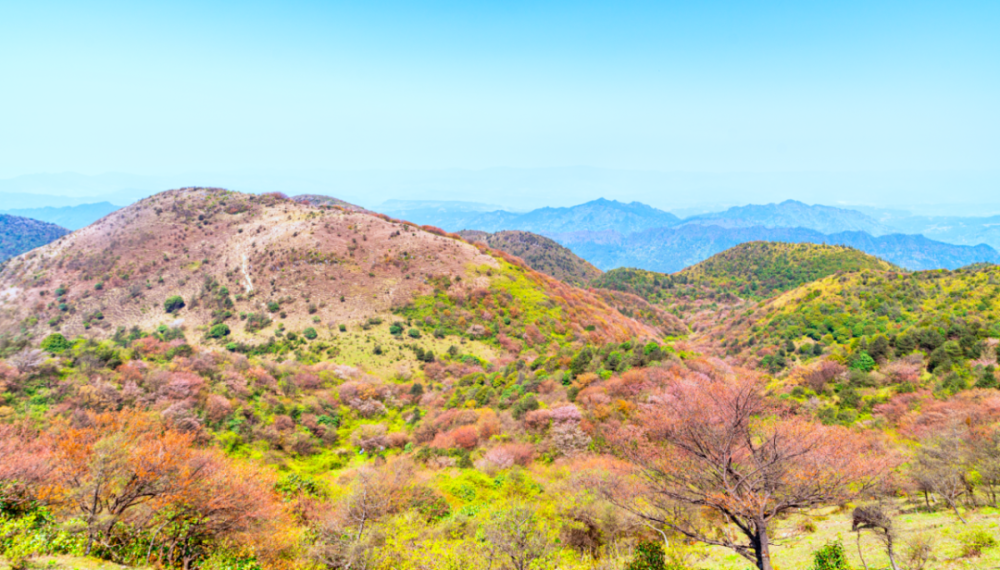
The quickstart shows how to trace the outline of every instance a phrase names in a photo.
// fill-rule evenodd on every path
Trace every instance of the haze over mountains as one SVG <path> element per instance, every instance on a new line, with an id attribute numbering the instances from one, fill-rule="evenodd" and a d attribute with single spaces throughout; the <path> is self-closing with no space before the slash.
<path id="1" fill-rule="evenodd" d="M 383 211 L 391 215 L 405 215 L 414 222 L 435 225 L 449 231 L 474 230 L 493 232 L 508 230 L 530 231 L 552 238 L 602 270 L 624 267 L 634 267 L 663 272 L 675 272 L 738 244 L 753 241 L 769 241 L 841 245 L 853 247 L 908 269 L 956 268 L 979 262 L 998 263 L 1000 257 L 993 245 L 971 239 L 975 235 L 992 236 L 993 226 L 966 218 L 947 226 L 934 226 L 926 219 L 901 219 L 894 224 L 885 223 L 856 210 L 808 204 L 792 200 L 774 204 L 734 207 L 721 212 L 698 215 L 682 219 L 670 213 L 636 202 L 627 204 L 612 200 L 600 199 L 569 208 L 543 208 L 524 213 L 502 211 L 484 212 L 482 206 L 470 203 L 413 203 L 411 207 L 399 201 L 387 203 Z M 916 232 L 900 231 L 900 227 L 911 229 L 927 228 L 964 242 L 956 244 L 933 240 Z"/>
<path id="2" fill-rule="evenodd" d="M 973 263 L 1000 261 L 1000 216 L 975 218 L 916 216 L 901 210 L 810 205 L 795 200 L 732 207 L 725 210 L 682 217 L 639 201 L 625 202 L 600 198 L 568 207 L 549 206 L 522 212 L 496 204 L 457 200 L 389 200 L 371 208 L 370 199 L 411 178 L 431 184 L 466 184 L 479 178 L 455 174 L 454 178 L 386 177 L 379 186 L 363 185 L 333 197 L 321 183 L 263 176 L 253 183 L 260 193 L 274 184 L 308 191 L 297 198 L 314 204 L 329 203 L 365 210 L 350 198 L 366 188 L 372 191 L 365 207 L 397 218 L 452 231 L 470 230 L 491 233 L 510 231 L 528 232 L 552 238 L 603 271 L 624 266 L 672 273 L 735 245 L 751 241 L 773 241 L 845 245 L 854 247 L 908 269 L 956 268 Z M 0 182 L 0 191 L 12 190 L 5 195 L 6 213 L 51 223 L 70 230 L 80 229 L 144 195 L 168 179 L 111 174 L 95 177 L 66 174 L 30 176 Z M 522 173 L 520 178 L 512 172 L 499 178 L 530 188 L 545 180 Z M 86 195 L 113 187 L 120 188 L 100 202 L 80 203 L 91 198 Z M 550 173 L 553 184 L 568 174 Z M 510 196 L 496 192 L 497 201 L 509 200 Z M 32 193 L 63 192 L 63 196 Z M 482 196 L 482 191 L 467 195 Z"/>

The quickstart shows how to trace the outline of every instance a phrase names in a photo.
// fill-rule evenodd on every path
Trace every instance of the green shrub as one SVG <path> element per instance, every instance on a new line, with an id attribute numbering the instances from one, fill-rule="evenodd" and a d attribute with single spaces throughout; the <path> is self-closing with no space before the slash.
<path id="1" fill-rule="evenodd" d="M 41 343 L 40 348 L 47 352 L 54 354 L 61 353 L 71 347 L 71 343 L 60 333 L 53 333 L 45 338 Z"/>
<path id="2" fill-rule="evenodd" d="M 339 327 L 338 326 L 340 332 L 346 332 L 347 330 L 347 329 L 346 325 L 342 324 L 340 324 Z"/>
<path id="3" fill-rule="evenodd" d="M 390 334 L 395 335 L 393 336 L 401 335 L 403 331 L 403 326 L 401 322 L 393 322 L 389 329 Z"/>
<path id="4" fill-rule="evenodd" d="M 185 303 L 182 297 L 176 295 L 170 297 L 164 301 L 164 306 L 165 312 L 170 313 L 174 313 L 178 311 L 184 307 Z"/>
<path id="5" fill-rule="evenodd" d="M 626 570 L 667 570 L 667 566 L 664 553 L 662 546 L 657 543 L 649 542 L 642 542 L 636 546 L 634 558 L 629 563 L 626 567 Z"/>
<path id="6" fill-rule="evenodd" d="M 875 368 L 876 362 L 867 352 L 861 351 L 852 360 L 850 366 L 853 369 L 865 372 L 870 372 Z"/>
<path id="7" fill-rule="evenodd" d="M 318 334 L 314 327 L 308 327 L 301 333 L 304 337 L 310 340 L 315 340 L 318 336 Z"/>
<path id="8" fill-rule="evenodd" d="M 262 313 L 252 313 L 246 316 L 246 321 L 245 330 L 249 333 L 253 333 L 265 328 L 271 324 L 271 319 Z"/>
<path id="9" fill-rule="evenodd" d="M 961 553 L 963 557 L 975 557 L 981 555 L 983 550 L 997 546 L 997 540 L 986 530 L 982 528 L 973 528 L 958 537 L 961 547 Z"/>
<path id="10" fill-rule="evenodd" d="M 414 328 L 412 328 L 407 331 L 408 336 L 412 338 L 420 338 L 421 334 L 419 330 Z"/>
<path id="11" fill-rule="evenodd" d="M 512 408 L 512 416 L 516 419 L 520 419 L 525 413 L 539 409 L 539 403 L 534 395 L 535 394 L 525 394 Z"/>
<path id="12" fill-rule="evenodd" d="M 828 543 L 814 553 L 814 562 L 811 570 L 849 570 L 851 568 L 846 556 L 843 545 L 838 541 L 828 542 Z"/>
<path id="13" fill-rule="evenodd" d="M 276 301 L 272 301 L 267 304 L 267 310 L 272 313 L 278 312 L 280 309 L 280 305 Z"/>
<path id="14" fill-rule="evenodd" d="M 208 334 L 208 337 L 218 339 L 223 338 L 229 335 L 231 331 L 227 324 L 220 323 L 211 327 Z"/>

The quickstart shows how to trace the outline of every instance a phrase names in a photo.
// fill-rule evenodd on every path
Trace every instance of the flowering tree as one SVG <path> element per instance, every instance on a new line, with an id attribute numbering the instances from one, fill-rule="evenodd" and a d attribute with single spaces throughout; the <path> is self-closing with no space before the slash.
<path id="1" fill-rule="evenodd" d="M 761 380 L 751 375 L 735 378 L 712 378 L 702 375 L 678 381 L 640 408 L 633 422 L 610 433 L 609 442 L 633 465 L 640 482 L 615 480 L 606 487 L 610 500 L 644 519 L 704 543 L 731 548 L 763 570 L 771 570 L 769 528 L 775 519 L 792 511 L 846 499 L 874 484 L 887 468 L 886 456 L 877 454 L 872 442 L 845 429 L 818 425 L 800 419 L 775 415 L 763 393 Z M 712 513 L 722 524 L 705 524 L 704 518 L 696 515 Z"/>

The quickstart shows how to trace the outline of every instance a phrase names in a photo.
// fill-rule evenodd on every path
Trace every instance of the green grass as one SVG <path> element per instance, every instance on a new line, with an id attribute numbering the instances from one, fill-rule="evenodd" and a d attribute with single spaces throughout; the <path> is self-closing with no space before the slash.
<path id="1" fill-rule="evenodd" d="M 408 368 L 415 372 L 420 370 L 420 363 L 417 359 L 413 350 L 406 345 L 417 346 L 425 351 L 430 350 L 438 357 L 445 355 L 451 346 L 456 346 L 460 353 L 489 361 L 497 357 L 496 349 L 484 343 L 453 335 L 437 338 L 432 334 L 426 333 L 415 339 L 405 334 L 395 335 L 390 334 L 390 326 L 400 318 L 393 315 L 383 315 L 381 325 L 366 325 L 369 330 L 364 330 L 361 325 L 350 325 L 347 332 L 332 332 L 319 337 L 337 353 L 333 358 L 335 362 L 361 368 L 380 376 L 388 378 L 394 376 L 400 368 Z M 382 347 L 382 354 L 374 354 L 377 346 Z"/>
<path id="2" fill-rule="evenodd" d="M 909 513 L 897 516 L 894 520 L 898 534 L 895 548 L 897 565 L 903 570 L 909 568 L 903 560 L 909 544 L 916 536 L 928 536 L 932 544 L 932 558 L 924 568 L 928 570 L 966 570 L 992 568 L 1000 568 L 1000 547 L 985 548 L 979 557 L 963 557 L 960 536 L 974 529 L 982 529 L 1000 542 L 1000 528 L 997 509 L 985 508 L 975 512 L 963 513 L 969 524 L 962 524 L 951 511 Z M 808 570 L 812 564 L 813 553 L 829 541 L 841 540 L 852 568 L 864 568 L 858 550 L 857 536 L 851 530 L 851 510 L 841 511 L 832 508 L 812 513 L 808 517 L 799 515 L 780 522 L 773 533 L 772 557 L 775 570 Z M 692 570 L 748 570 L 752 565 L 727 549 L 719 547 L 694 547 L 688 560 Z M 888 569 L 890 562 L 878 537 L 867 531 L 861 533 L 861 548 L 869 570 Z M 803 531 L 800 523 L 806 520 L 812 521 L 816 528 L 815 532 Z"/>
<path id="3" fill-rule="evenodd" d="M 92 557 L 84 557 L 65 555 L 57 555 L 53 556 L 42 556 L 29 560 L 28 568 L 44 570 L 123 570 L 143 568 L 144 567 L 129 567 Z M 0 570 L 11 570 L 6 558 L 0 557 Z"/>

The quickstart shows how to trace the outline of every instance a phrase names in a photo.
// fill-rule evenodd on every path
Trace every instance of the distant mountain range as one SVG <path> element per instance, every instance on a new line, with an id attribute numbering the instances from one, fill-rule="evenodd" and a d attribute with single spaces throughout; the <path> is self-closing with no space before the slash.
<path id="1" fill-rule="evenodd" d="M 378 211 L 397 218 L 450 231 L 472 230 L 491 233 L 515 231 L 548 236 L 601 270 L 629 267 L 665 272 L 676 272 L 733 246 L 751 241 L 829 244 L 853 247 L 908 269 L 955 268 L 977 262 L 1000 263 L 1000 256 L 994 246 L 1000 247 L 1000 216 L 989 218 L 908 217 L 895 213 L 874 217 L 860 211 L 788 200 L 775 204 L 741 206 L 714 213 L 697 215 L 682 219 L 673 214 L 638 202 L 625 203 L 602 198 L 571 207 L 546 207 L 523 213 L 498 209 L 493 205 L 473 202 L 389 200 Z M 57 207 L 23 208 L 8 212 L 75 230 L 84 227 L 118 209 L 112 202 L 103 202 Z M 494 247 L 517 250 L 514 255 L 529 256 L 539 252 L 562 260 L 542 271 L 576 282 L 586 282 L 586 272 L 543 240 L 520 234 L 505 234 L 492 237 Z M 292 198 L 312 205 L 336 205 L 360 212 L 365 209 L 326 195 L 307 194 Z M 33 242 L 7 232 L 3 238 L 18 245 L 8 251 L 20 253 L 19 246 Z M 56 233 L 41 233 L 55 239 Z"/>
<path id="2" fill-rule="evenodd" d="M 75 206 L 28 208 L 7 210 L 5 213 L 51 223 L 72 230 L 83 228 L 111 213 L 117 211 L 120 207 L 108 202 L 98 202 L 100 203 L 84 204 Z"/>
<path id="3" fill-rule="evenodd" d="M 660 228 L 628 234 L 613 232 L 572 232 L 550 236 L 599 268 L 607 270 L 619 267 L 633 267 L 668 273 L 677 271 L 739 244 L 754 241 L 767 241 L 791 243 L 810 243 L 849 246 L 911 270 L 942 268 L 953 269 L 979 262 L 1000 263 L 1000 254 L 988 245 L 964 246 L 942 243 L 917 235 L 893 234 L 875 237 L 863 232 L 842 232 L 827 234 L 804 228 L 778 228 L 756 227 L 731 228 L 692 224 L 674 228 Z"/>
<path id="4" fill-rule="evenodd" d="M 386 213 L 418 223 L 434 225 L 449 231 L 474 230 L 489 232 L 516 230 L 531 232 L 551 237 L 602 270 L 630 267 L 673 273 L 738 244 L 754 241 L 825 244 L 850 246 L 908 269 L 955 268 L 978 262 L 999 262 L 1000 256 L 995 249 L 981 242 L 945 243 L 920 235 L 907 235 L 896 229 L 905 219 L 897 219 L 891 225 L 859 211 L 787 200 L 782 203 L 734 207 L 718 213 L 703 214 L 682 219 L 670 213 L 636 202 L 627 204 L 611 200 L 601 199 L 568 208 L 543 208 L 524 213 L 485 210 L 487 205 L 464 202 L 413 202 L 387 209 Z M 959 224 L 954 221 L 937 226 L 914 218 L 910 227 L 919 227 L 945 235 Z M 1000 233 L 1000 222 L 996 227 L 984 222 L 973 227 L 985 237 Z"/>
<path id="5" fill-rule="evenodd" d="M 428 203 L 426 207 L 408 208 L 393 207 L 393 202 L 387 203 L 378 211 L 416 223 L 433 225 L 449 231 L 476 230 L 491 232 L 506 230 L 519 230 L 542 234 L 575 231 L 582 229 L 594 231 L 610 230 L 626 233 L 676 225 L 681 221 L 676 215 L 637 202 L 625 203 L 603 198 L 572 207 L 558 208 L 546 207 L 522 214 L 503 210 L 485 211 L 478 204 L 457 202 L 457 207 L 449 206 L 448 202 Z"/>
<path id="6" fill-rule="evenodd" d="M 685 224 L 715 225 L 729 228 L 750 227 L 764 227 L 768 228 L 791 227 L 812 229 L 824 233 L 835 233 L 847 231 L 861 231 L 876 236 L 894 233 L 892 228 L 859 211 L 820 205 L 810 205 L 794 200 L 787 200 L 778 204 L 752 205 L 731 208 L 723 212 L 699 215 L 684 219 Z"/>

